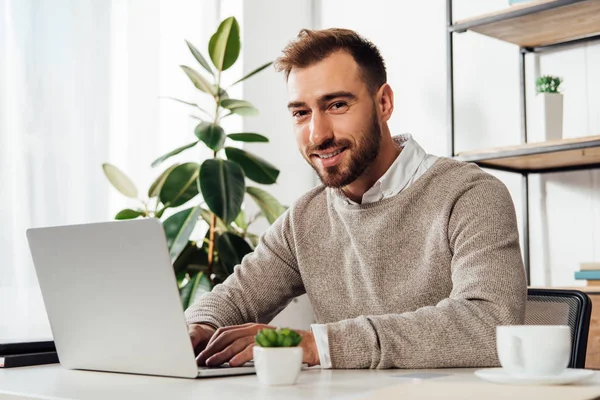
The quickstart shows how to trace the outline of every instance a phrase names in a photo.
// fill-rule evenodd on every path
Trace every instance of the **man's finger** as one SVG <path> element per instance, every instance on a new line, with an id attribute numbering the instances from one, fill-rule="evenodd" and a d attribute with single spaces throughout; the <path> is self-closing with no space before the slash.
<path id="1" fill-rule="evenodd" d="M 235 357 L 246 348 L 253 342 L 253 338 L 248 336 L 236 340 L 222 351 L 212 356 L 206 360 L 206 365 L 210 367 L 213 366 L 218 366 L 230 360 Z"/>
<path id="2" fill-rule="evenodd" d="M 228 331 L 235 330 L 240 328 L 244 328 L 256 325 L 258 325 L 259 324 L 251 323 L 248 323 L 240 325 L 235 325 L 224 327 L 219 328 L 215 333 L 210 339 L 207 344 L 207 346 L 209 345 L 217 338 L 222 334 Z"/>
<path id="3" fill-rule="evenodd" d="M 200 353 L 201 360 L 207 360 L 211 356 L 221 351 L 238 339 L 245 336 L 253 336 L 261 329 L 263 325 L 253 324 L 245 327 L 239 327 L 225 331 L 222 331 L 213 341 L 208 344 L 202 353 Z"/>
<path id="4" fill-rule="evenodd" d="M 230 366 L 234 367 L 238 367 L 243 365 L 247 362 L 253 359 L 253 347 L 254 349 L 256 343 L 252 342 L 241 352 L 240 352 L 229 361 Z"/>

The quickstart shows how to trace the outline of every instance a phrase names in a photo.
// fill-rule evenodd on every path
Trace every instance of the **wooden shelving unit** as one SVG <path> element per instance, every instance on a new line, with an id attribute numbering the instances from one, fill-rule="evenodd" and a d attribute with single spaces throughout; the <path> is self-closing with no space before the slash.
<path id="1" fill-rule="evenodd" d="M 526 55 L 530 53 L 538 53 L 588 42 L 600 39 L 600 0 L 540 0 L 517 5 L 498 11 L 455 22 L 452 16 L 453 0 L 447 0 L 447 53 L 449 154 L 458 160 L 476 163 L 482 167 L 518 173 L 522 175 L 523 199 L 523 211 L 522 226 L 524 258 L 528 281 L 530 277 L 529 230 L 529 190 L 528 177 L 530 173 L 541 173 L 600 168 L 600 136 L 592 136 L 541 143 L 528 143 L 525 74 Z M 471 31 L 517 45 L 519 57 L 521 145 L 463 152 L 457 154 L 455 148 L 454 79 L 454 34 Z"/>
<path id="2" fill-rule="evenodd" d="M 600 136 L 591 136 L 578 138 L 547 142 L 525 144 L 514 146 L 486 149 L 459 153 L 455 158 L 462 161 L 478 163 L 481 167 L 520 173 L 540 173 L 593 168 L 600 167 Z"/>
<path id="3" fill-rule="evenodd" d="M 531 47 L 547 46 L 588 37 L 600 33 L 600 0 L 542 0 L 513 6 L 503 10 L 459 21 L 452 25 L 450 29 L 454 32 L 461 32 L 469 30 L 523 47 Z"/>

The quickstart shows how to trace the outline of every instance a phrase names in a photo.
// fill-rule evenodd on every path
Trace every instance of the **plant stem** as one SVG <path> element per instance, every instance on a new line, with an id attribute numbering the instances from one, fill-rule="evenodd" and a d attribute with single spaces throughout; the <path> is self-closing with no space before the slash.
<path id="1" fill-rule="evenodd" d="M 212 212 L 211 219 L 209 238 L 208 259 L 208 276 L 212 283 L 214 283 L 212 277 L 213 271 L 215 244 L 216 215 Z M 217 81 L 217 93 L 215 97 L 216 104 L 214 120 L 215 125 L 219 120 L 220 94 L 220 89 L 221 71 L 219 70 Z M 217 151 L 214 151 L 213 158 L 217 158 Z"/>
<path id="2" fill-rule="evenodd" d="M 214 240 L 216 221 L 216 215 L 213 213 L 211 217 L 210 231 L 209 238 L 208 261 L 208 275 L 210 280 L 212 281 L 213 268 L 214 258 L 214 244 L 215 240 Z"/>

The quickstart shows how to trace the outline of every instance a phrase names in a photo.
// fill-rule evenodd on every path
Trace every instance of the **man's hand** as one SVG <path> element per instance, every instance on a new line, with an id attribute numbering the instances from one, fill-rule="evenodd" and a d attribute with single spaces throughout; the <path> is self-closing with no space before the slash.
<path id="1" fill-rule="evenodd" d="M 188 327 L 188 331 L 191 339 L 195 354 L 198 355 L 201 351 L 205 349 L 209 341 L 214 334 L 215 330 L 212 326 L 204 324 L 189 324 Z"/>
<path id="2" fill-rule="evenodd" d="M 276 329 L 273 327 L 262 324 L 249 323 L 249 324 L 225 327 L 217 330 L 209 341 L 204 350 L 198 355 L 197 360 L 198 365 L 218 366 L 228 361 L 231 367 L 240 366 L 253 359 L 253 347 L 255 346 L 254 337 L 261 330 L 265 328 Z M 309 364 L 309 366 L 318 365 L 320 361 L 313 333 L 308 331 L 296 331 L 302 336 L 302 340 L 299 346 L 303 348 L 303 362 Z"/>

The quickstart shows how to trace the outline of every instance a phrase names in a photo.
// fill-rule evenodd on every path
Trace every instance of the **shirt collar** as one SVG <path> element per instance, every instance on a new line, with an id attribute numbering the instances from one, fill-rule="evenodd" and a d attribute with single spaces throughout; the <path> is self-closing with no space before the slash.
<path id="1" fill-rule="evenodd" d="M 372 203 L 394 196 L 399 193 L 405 188 L 417 171 L 418 167 L 422 163 L 426 156 L 424 149 L 414 140 L 410 134 L 402 134 L 393 137 L 394 142 L 402 148 L 400 154 L 380 179 L 369 189 L 363 195 L 362 200 L 362 204 Z M 348 204 L 358 204 L 345 196 L 340 188 L 334 192 Z"/>

